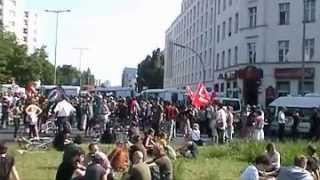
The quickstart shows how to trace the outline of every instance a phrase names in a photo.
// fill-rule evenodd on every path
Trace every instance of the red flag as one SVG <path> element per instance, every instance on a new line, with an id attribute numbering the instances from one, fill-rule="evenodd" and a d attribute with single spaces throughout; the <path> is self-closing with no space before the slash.
<path id="1" fill-rule="evenodd" d="M 205 84 L 199 83 L 197 89 L 196 93 L 194 95 L 192 100 L 192 104 L 197 108 L 199 108 L 206 105 L 210 103 L 210 100 L 211 98 L 209 94 L 204 85 Z"/>

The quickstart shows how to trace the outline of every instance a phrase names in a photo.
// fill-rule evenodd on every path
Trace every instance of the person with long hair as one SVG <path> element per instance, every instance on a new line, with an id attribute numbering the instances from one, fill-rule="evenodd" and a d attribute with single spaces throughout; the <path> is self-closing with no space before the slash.
<path id="1" fill-rule="evenodd" d="M 34 98 L 33 100 L 32 98 L 31 103 L 25 110 L 26 114 L 27 114 L 27 118 L 29 122 L 30 134 L 30 138 L 35 137 L 35 138 L 39 138 L 38 123 L 39 118 L 38 117 L 42 112 L 41 108 L 37 105 L 37 102 Z"/>

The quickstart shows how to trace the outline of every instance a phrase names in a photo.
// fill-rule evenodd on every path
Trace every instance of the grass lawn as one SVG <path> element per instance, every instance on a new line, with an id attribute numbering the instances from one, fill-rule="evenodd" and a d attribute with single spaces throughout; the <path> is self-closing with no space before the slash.
<path id="1" fill-rule="evenodd" d="M 237 141 L 227 145 L 219 145 L 203 147 L 199 148 L 200 152 L 199 157 L 195 160 L 179 159 L 174 162 L 174 176 L 176 180 L 232 180 L 239 179 L 241 172 L 255 157 L 255 156 L 264 151 L 266 143 L 260 143 L 240 141 Z M 57 167 L 61 161 L 62 153 L 52 150 L 42 152 L 36 151 L 32 152 L 28 152 L 21 154 L 16 151 L 17 147 L 13 144 L 10 148 L 10 153 L 15 156 L 18 170 L 22 180 L 54 180 Z M 306 146 L 310 143 L 306 141 L 298 141 L 296 142 L 277 143 L 277 147 L 281 154 L 282 165 L 291 165 L 293 162 L 293 157 L 298 154 L 304 154 Z M 101 145 L 102 148 L 110 152 L 111 146 L 105 145 Z M 320 147 L 320 144 L 313 144 L 319 147 Z"/>

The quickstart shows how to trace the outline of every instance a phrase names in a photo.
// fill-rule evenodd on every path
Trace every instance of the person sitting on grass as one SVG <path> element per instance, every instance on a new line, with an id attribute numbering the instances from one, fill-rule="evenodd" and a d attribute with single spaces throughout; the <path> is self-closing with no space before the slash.
<path id="1" fill-rule="evenodd" d="M 147 152 L 151 152 L 153 147 L 155 143 L 154 140 L 154 136 L 155 132 L 152 128 L 148 130 L 145 134 L 144 141 L 143 139 L 143 144 L 147 150 Z"/>
<path id="2" fill-rule="evenodd" d="M 314 179 L 311 174 L 311 173 L 306 170 L 307 164 L 307 159 L 305 156 L 301 155 L 297 156 L 296 156 L 294 160 L 294 166 L 286 168 L 281 168 L 279 174 L 280 175 L 276 178 L 279 180 L 314 180 Z"/>
<path id="3" fill-rule="evenodd" d="M 186 144 L 177 150 L 183 157 L 188 158 L 196 158 L 198 154 L 198 148 L 196 144 L 192 141 L 188 141 Z"/>
<path id="4" fill-rule="evenodd" d="M 320 162 L 319 158 L 316 152 L 317 152 L 317 150 L 315 146 L 311 145 L 310 144 L 307 148 L 307 160 L 308 158 L 307 165 L 307 170 L 312 173 L 313 177 L 316 179 L 320 179 L 320 167 L 319 169 Z"/>
<path id="5" fill-rule="evenodd" d="M 109 169 L 107 169 L 103 166 L 105 166 L 106 159 L 107 161 L 107 157 L 104 153 L 100 152 L 96 152 L 98 153 L 95 153 L 92 164 L 91 164 L 87 167 L 86 172 L 84 178 L 84 180 L 107 180 L 108 175 L 109 173 Z"/>
<path id="6" fill-rule="evenodd" d="M 276 176 L 280 168 L 280 154 L 276 149 L 276 147 L 274 143 L 270 143 L 266 146 L 266 150 L 265 154 L 270 162 L 271 164 L 269 168 L 267 170 L 267 174 L 271 176 Z"/>
<path id="7" fill-rule="evenodd" d="M 10 180 L 10 177 L 12 177 L 16 180 L 20 180 L 17 170 L 15 166 L 15 161 L 14 157 L 9 156 L 7 153 L 8 148 L 4 142 L 0 142 L 0 179 L 3 180 Z"/>
<path id="8" fill-rule="evenodd" d="M 117 172 L 123 172 L 128 169 L 129 163 L 129 154 L 128 149 L 126 144 L 122 142 L 118 142 L 116 145 L 116 148 L 109 154 L 108 158 L 110 161 L 111 166 L 114 171 Z"/>
<path id="9" fill-rule="evenodd" d="M 137 135 L 133 137 L 132 140 L 133 145 L 131 147 L 130 145 L 129 152 L 129 158 L 130 162 L 133 162 L 133 155 L 135 151 L 139 151 L 143 153 L 143 162 L 145 162 L 147 157 L 147 153 L 146 149 L 143 145 L 142 140 L 140 136 L 141 135 Z"/>
<path id="10" fill-rule="evenodd" d="M 88 150 L 89 150 L 88 154 L 87 154 L 84 162 L 85 166 L 87 166 L 91 164 L 94 156 L 96 152 L 100 152 L 98 144 L 94 143 L 90 143 L 88 146 Z"/>
<path id="11" fill-rule="evenodd" d="M 84 151 L 80 148 L 73 150 L 71 153 L 71 150 L 69 155 L 68 153 L 68 158 L 63 159 L 62 163 L 59 165 L 56 176 L 56 180 L 68 180 L 72 179 L 73 175 L 76 178 L 78 178 L 84 175 L 83 171 L 85 170 L 84 166 L 81 165 L 83 157 L 84 157 Z"/>
<path id="12" fill-rule="evenodd" d="M 75 157 L 73 164 L 75 168 L 74 172 L 73 172 L 71 180 L 83 180 L 84 178 L 85 173 L 86 169 L 86 167 L 84 165 L 85 156 L 85 152 L 81 149 L 81 151 L 79 151 L 79 155 Z"/>
<path id="13" fill-rule="evenodd" d="M 240 178 L 240 180 L 268 180 L 271 178 L 265 177 L 263 176 L 261 172 L 265 172 L 271 164 L 267 156 L 265 155 L 260 155 L 258 156 L 257 156 L 253 164 L 247 167 L 245 171 L 242 174 Z"/>
<path id="14" fill-rule="evenodd" d="M 168 146 L 167 145 L 167 134 L 163 132 L 160 132 L 158 136 L 157 137 L 157 143 L 158 143 L 164 147 Z"/>
<path id="15" fill-rule="evenodd" d="M 128 174 L 123 177 L 124 180 L 151 180 L 151 173 L 150 169 L 146 163 L 144 163 L 143 158 L 144 160 L 143 153 L 140 151 L 134 151 L 132 159 L 133 159 L 132 163 L 133 165 L 131 169 L 129 170 Z"/>
<path id="16" fill-rule="evenodd" d="M 159 174 L 160 180 L 173 180 L 173 166 L 171 161 L 166 154 L 164 148 L 160 144 L 156 144 L 154 145 L 153 154 L 155 157 L 156 158 L 151 161 L 146 163 L 149 164 L 155 163 L 159 169 Z"/>
<path id="17" fill-rule="evenodd" d="M 203 145 L 203 141 L 201 140 L 201 136 L 199 128 L 201 128 L 198 126 L 200 125 L 196 123 L 194 124 L 193 125 L 191 132 L 192 141 L 198 145 L 198 146 L 202 146 Z"/>

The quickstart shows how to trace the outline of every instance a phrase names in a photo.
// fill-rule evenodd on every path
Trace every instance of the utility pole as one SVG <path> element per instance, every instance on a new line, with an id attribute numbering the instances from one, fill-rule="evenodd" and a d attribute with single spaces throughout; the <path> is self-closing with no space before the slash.
<path id="1" fill-rule="evenodd" d="M 82 60 L 83 52 L 89 50 L 88 48 L 73 48 L 73 50 L 78 50 L 80 54 L 79 55 L 79 66 L 80 76 L 79 81 L 80 89 L 82 86 L 82 70 L 81 72 L 82 68 L 81 69 L 82 65 Z"/>
<path id="2" fill-rule="evenodd" d="M 55 43 L 55 47 L 54 64 L 54 85 L 57 85 L 57 54 L 58 40 L 58 36 L 59 20 L 59 16 L 61 13 L 65 13 L 70 12 L 72 11 L 68 9 L 66 10 L 46 10 L 44 11 L 48 13 L 52 13 L 56 14 L 56 26 Z"/>

